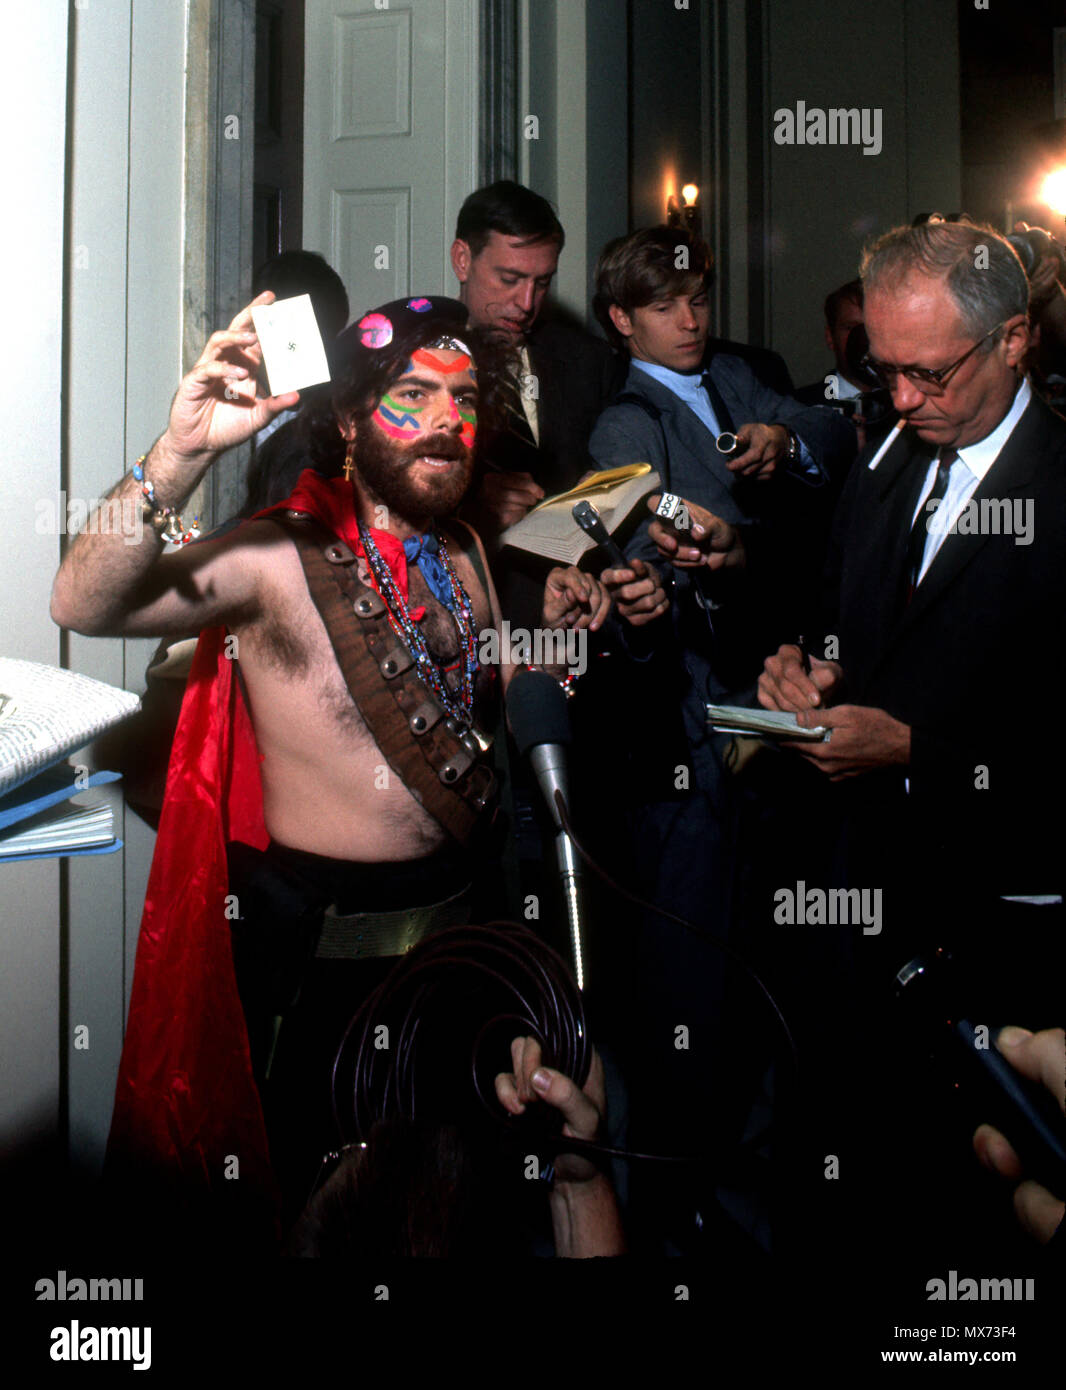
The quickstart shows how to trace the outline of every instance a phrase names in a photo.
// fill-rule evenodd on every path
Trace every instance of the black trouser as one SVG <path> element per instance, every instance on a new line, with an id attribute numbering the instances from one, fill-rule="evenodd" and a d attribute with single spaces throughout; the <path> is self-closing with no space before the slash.
<path id="1" fill-rule="evenodd" d="M 236 896 L 239 919 L 231 923 L 236 975 L 248 1029 L 254 1071 L 263 1102 L 274 1167 L 282 1192 L 286 1225 L 298 1215 L 310 1191 L 323 1155 L 336 1144 L 331 1077 L 333 1060 L 350 1019 L 396 963 L 394 956 L 359 960 L 318 960 L 314 955 L 325 909 L 332 904 L 338 915 L 401 910 L 441 902 L 461 892 L 469 883 L 471 863 L 463 851 L 448 849 L 421 860 L 371 864 L 331 859 L 273 843 L 262 853 L 238 842 L 228 846 L 231 894 Z"/>

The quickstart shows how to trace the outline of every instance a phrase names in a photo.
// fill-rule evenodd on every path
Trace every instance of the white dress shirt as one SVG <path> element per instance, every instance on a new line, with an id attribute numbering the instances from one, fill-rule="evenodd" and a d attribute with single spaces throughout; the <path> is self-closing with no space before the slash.
<path id="1" fill-rule="evenodd" d="M 1032 394 L 1028 380 L 1023 379 L 1020 389 L 1016 392 L 1013 404 L 998 426 L 986 437 L 957 451 L 958 456 L 950 471 L 946 493 L 939 507 L 929 515 L 923 561 L 917 579 L 920 584 L 943 542 L 961 516 L 972 496 L 995 462 L 1031 400 Z M 919 501 L 912 517 L 912 526 L 922 511 L 936 475 L 937 463 L 935 459 L 929 465 Z"/>

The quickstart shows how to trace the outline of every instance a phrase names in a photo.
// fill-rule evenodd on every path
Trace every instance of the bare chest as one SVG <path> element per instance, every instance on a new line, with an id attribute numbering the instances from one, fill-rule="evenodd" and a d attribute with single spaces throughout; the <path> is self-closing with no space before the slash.
<path id="1" fill-rule="evenodd" d="M 388 767 L 349 690 L 323 623 L 309 593 L 296 549 L 287 545 L 281 555 L 262 618 L 239 633 L 239 654 L 259 749 L 268 830 L 283 843 L 341 857 L 403 859 L 431 851 L 439 840 L 438 827 Z M 449 687 L 458 683 L 464 653 L 455 617 L 430 593 L 422 575 L 413 566 L 409 578 L 411 607 L 427 609 L 419 627 L 430 654 L 442 667 Z M 460 562 L 455 563 L 472 602 L 476 627 L 489 622 L 488 601 L 471 570 Z"/>

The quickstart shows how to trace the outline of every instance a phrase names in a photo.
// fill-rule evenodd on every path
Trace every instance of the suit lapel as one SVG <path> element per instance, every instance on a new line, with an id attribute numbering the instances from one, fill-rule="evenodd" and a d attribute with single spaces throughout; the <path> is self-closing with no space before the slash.
<path id="1" fill-rule="evenodd" d="M 713 372 L 714 358 L 712 357 L 705 368 L 706 374 L 706 391 L 719 424 L 720 431 L 735 433 L 735 425 L 728 407 L 720 391 Z"/>
<path id="2" fill-rule="evenodd" d="M 989 542 L 991 535 L 956 533 L 946 536 L 909 604 L 892 615 L 884 631 L 885 639 L 879 648 L 878 667 L 890 654 L 892 646 L 948 592 L 969 564 Z M 1028 489 L 1048 447 L 1044 407 L 1035 396 L 1004 448 L 970 499 L 978 507 L 982 499 L 1004 499 Z M 899 489 L 909 495 L 908 519 L 918 500 L 919 482 L 915 487 Z M 901 525 L 899 533 L 902 542 L 898 559 L 902 567 L 907 535 Z M 893 520 L 886 517 L 886 525 L 898 523 L 898 511 L 894 510 Z"/>
<path id="3" fill-rule="evenodd" d="M 625 388 L 644 395 L 655 404 L 669 423 L 669 429 L 695 460 L 700 471 L 710 472 L 725 491 L 732 492 L 733 479 L 716 449 L 714 437 L 691 408 L 668 388 L 648 374 L 635 367 L 631 367 Z M 672 460 L 671 474 L 677 472 L 677 462 Z"/>
<path id="4" fill-rule="evenodd" d="M 559 411 L 544 408 L 544 401 L 559 401 L 557 362 L 554 355 L 538 344 L 532 341 L 527 344 L 531 372 L 536 380 L 538 395 L 536 403 L 539 438 L 539 448 L 545 453 L 554 457 L 558 451 L 556 433 L 560 422 L 555 418 Z"/>
<path id="5" fill-rule="evenodd" d="M 1007 499 L 1027 488 L 1032 479 L 1039 454 L 1039 442 L 1036 437 L 1042 424 L 1039 413 L 1031 405 L 1026 411 L 1001 453 L 974 492 L 968 506 L 978 510 L 983 499 Z M 935 603 L 990 540 L 993 532 L 963 531 L 947 534 L 901 619 L 900 628 L 905 630 Z"/>

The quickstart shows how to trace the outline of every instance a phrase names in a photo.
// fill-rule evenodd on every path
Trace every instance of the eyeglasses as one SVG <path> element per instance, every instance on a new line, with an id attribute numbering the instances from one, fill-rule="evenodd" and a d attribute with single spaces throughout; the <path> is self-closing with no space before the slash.
<path id="1" fill-rule="evenodd" d="M 950 365 L 939 369 L 928 369 L 916 366 L 908 366 L 900 368 L 883 363 L 866 354 L 862 360 L 862 365 L 874 373 L 883 386 L 890 390 L 894 389 L 896 377 L 900 374 L 928 395 L 942 395 L 949 379 L 988 339 L 1004 328 L 1009 320 L 1002 322 L 991 329 L 963 355 Z"/>

